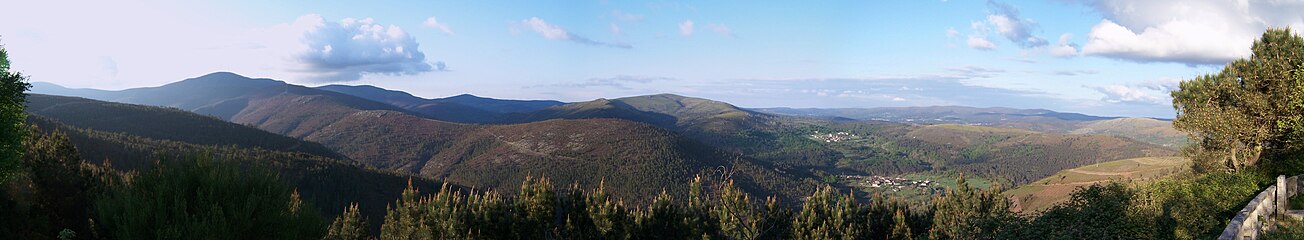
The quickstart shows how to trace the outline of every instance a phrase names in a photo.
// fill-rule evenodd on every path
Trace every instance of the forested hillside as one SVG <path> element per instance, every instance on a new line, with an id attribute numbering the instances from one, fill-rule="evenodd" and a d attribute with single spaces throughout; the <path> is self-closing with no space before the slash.
<path id="1" fill-rule="evenodd" d="M 258 148 L 277 151 L 300 152 L 331 158 L 342 158 L 344 157 L 319 144 L 271 133 L 254 128 L 225 121 L 212 117 L 171 108 L 164 108 L 98 101 L 82 98 L 32 94 L 27 97 L 26 109 L 28 113 L 56 120 L 68 125 L 100 131 L 122 133 L 160 140 L 168 140 L 205 145 L 233 145 L 244 148 Z"/>

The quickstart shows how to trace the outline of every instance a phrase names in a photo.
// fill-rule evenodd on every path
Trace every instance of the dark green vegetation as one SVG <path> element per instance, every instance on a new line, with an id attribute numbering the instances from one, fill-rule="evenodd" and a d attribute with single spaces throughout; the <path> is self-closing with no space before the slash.
<path id="1" fill-rule="evenodd" d="M 209 159 L 201 158 L 167 162 L 137 176 L 132 176 L 122 185 L 111 188 L 94 202 L 94 213 L 97 226 L 105 229 L 112 239 L 188 239 L 211 238 L 215 236 L 232 239 L 272 238 L 279 239 L 315 239 L 324 230 L 321 218 L 301 200 L 291 187 L 281 183 L 274 174 L 258 168 L 242 170 L 233 165 L 217 163 Z"/>

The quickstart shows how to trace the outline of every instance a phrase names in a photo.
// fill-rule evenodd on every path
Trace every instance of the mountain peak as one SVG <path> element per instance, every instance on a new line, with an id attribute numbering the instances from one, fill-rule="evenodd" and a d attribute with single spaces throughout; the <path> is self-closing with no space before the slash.
<path id="1" fill-rule="evenodd" d="M 203 75 L 197 78 L 214 78 L 216 77 L 221 78 L 248 78 L 241 75 L 232 72 L 220 71 L 219 72 L 215 72 Z"/>
<path id="2" fill-rule="evenodd" d="M 481 97 L 467 93 L 462 93 L 464 94 L 461 94 L 445 98 L 446 99 L 486 99 L 483 97 Z"/>

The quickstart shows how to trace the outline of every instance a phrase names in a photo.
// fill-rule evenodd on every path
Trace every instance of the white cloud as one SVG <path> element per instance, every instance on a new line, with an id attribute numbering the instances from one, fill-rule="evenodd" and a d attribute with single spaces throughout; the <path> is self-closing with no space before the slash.
<path id="1" fill-rule="evenodd" d="M 630 45 L 621 43 L 610 43 L 593 40 L 570 32 L 559 26 L 551 24 L 537 17 L 532 17 L 528 19 L 522 20 L 516 23 L 527 28 L 530 30 L 539 34 L 546 39 L 553 40 L 562 40 L 592 46 L 603 46 L 608 47 L 628 49 L 633 48 Z"/>
<path id="2" fill-rule="evenodd" d="M 953 27 L 951 27 L 946 30 L 946 36 L 949 38 L 953 38 L 959 35 L 960 33 Z"/>
<path id="3" fill-rule="evenodd" d="M 1074 57 L 1078 55 L 1078 48 L 1077 44 L 1071 43 L 1069 41 L 1072 37 L 1072 33 L 1063 33 L 1060 37 L 1058 42 L 1056 46 L 1052 47 L 1050 50 L 1051 55 L 1058 57 Z"/>
<path id="4" fill-rule="evenodd" d="M 978 36 L 970 35 L 967 40 L 967 45 L 971 48 L 982 50 L 992 50 L 996 48 L 996 45 L 992 42 L 983 37 Z"/>
<path id="5" fill-rule="evenodd" d="M 1161 1 L 1091 0 L 1083 1 L 1106 17 L 1094 26 L 1088 36 L 1088 40 L 1081 50 L 1083 54 L 1140 62 L 1172 62 L 1193 65 L 1217 65 L 1250 55 L 1249 46 L 1266 28 L 1291 26 L 1297 29 L 1304 26 L 1304 19 L 1299 14 L 1304 11 L 1304 1 L 1237 1 L 1215 0 Z"/>
<path id="6" fill-rule="evenodd" d="M 693 35 L 694 31 L 694 23 L 690 20 L 684 20 L 686 21 L 682 22 L 678 25 L 679 27 L 679 31 L 680 35 L 687 37 L 691 37 Z"/>
<path id="7" fill-rule="evenodd" d="M 992 12 L 987 17 L 987 23 L 995 27 L 996 32 L 1010 41 L 1024 48 L 1028 48 L 1039 47 L 1047 45 L 1047 41 L 1039 37 L 1033 35 L 1033 31 L 1039 28 L 1038 24 L 1034 21 L 1030 19 L 1021 18 L 1017 9 L 1009 5 L 989 0 L 988 5 Z"/>
<path id="8" fill-rule="evenodd" d="M 399 27 L 392 25 L 386 26 L 375 23 L 374 19 L 368 18 L 360 19 L 346 18 L 338 22 L 325 21 L 321 16 L 313 14 L 300 17 L 293 25 L 306 28 L 301 37 L 301 41 L 307 48 L 295 54 L 295 60 L 304 65 L 312 80 L 319 82 L 350 81 L 360 79 L 363 74 L 410 75 L 432 71 L 432 66 L 425 61 L 425 54 L 419 50 L 416 40 Z"/>
<path id="9" fill-rule="evenodd" d="M 439 30 L 449 35 L 455 35 L 454 33 L 446 23 L 439 22 L 436 18 L 432 16 L 426 19 L 423 23 L 424 26 L 430 28 Z"/>
<path id="10" fill-rule="evenodd" d="M 615 35 L 619 35 L 622 34 L 622 30 L 619 25 L 618 25 L 615 23 L 610 23 L 609 26 L 610 32 Z"/>

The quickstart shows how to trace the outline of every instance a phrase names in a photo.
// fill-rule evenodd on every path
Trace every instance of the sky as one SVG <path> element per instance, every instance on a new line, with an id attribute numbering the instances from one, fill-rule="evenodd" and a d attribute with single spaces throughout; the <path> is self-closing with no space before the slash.
<path id="1" fill-rule="evenodd" d="M 465 93 L 494 98 L 576 101 L 664 93 L 714 99 L 745 107 L 800 107 L 845 108 L 954 105 L 982 107 L 1038 108 L 1095 115 L 1170 118 L 1175 116 L 1168 93 L 1182 80 L 1217 72 L 1226 62 L 1250 56 L 1249 46 L 1265 29 L 1304 25 L 1304 1 L 1155 0 L 941 1 L 914 0 L 757 2 L 753 1 L 234 1 L 0 1 L 11 10 L 0 16 L 0 43 L 9 51 L 13 69 L 30 76 L 30 80 L 77 88 L 116 89 L 155 86 L 220 71 L 311 86 L 334 84 L 373 85 L 434 99 Z"/>

